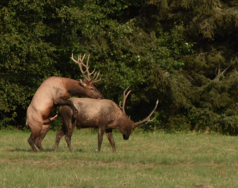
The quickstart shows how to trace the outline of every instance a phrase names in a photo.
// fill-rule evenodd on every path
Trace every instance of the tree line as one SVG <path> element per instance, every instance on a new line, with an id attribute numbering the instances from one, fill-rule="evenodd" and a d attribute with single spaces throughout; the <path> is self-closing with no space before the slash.
<path id="1" fill-rule="evenodd" d="M 127 114 L 131 114 L 132 119 L 139 120 L 150 112 L 157 98 L 161 101 L 155 114 L 156 120 L 142 128 L 149 130 L 155 129 L 178 130 L 196 130 L 207 131 L 211 130 L 226 134 L 236 135 L 238 131 L 238 105 L 237 88 L 238 78 L 236 69 L 237 65 L 238 17 L 238 2 L 231 0 L 136 0 L 109 0 L 105 1 L 77 0 L 68 1 L 62 0 L 20 0 L 1 0 L 0 5 L 0 121 L 0 128 L 10 125 L 21 127 L 25 127 L 26 110 L 36 90 L 45 79 L 53 75 L 78 79 L 83 78 L 76 64 L 70 60 L 71 54 L 90 54 L 90 67 L 100 71 L 101 81 L 95 85 L 107 99 L 111 99 L 117 103 L 121 100 L 124 89 L 130 85 L 133 92 L 127 100 Z"/>

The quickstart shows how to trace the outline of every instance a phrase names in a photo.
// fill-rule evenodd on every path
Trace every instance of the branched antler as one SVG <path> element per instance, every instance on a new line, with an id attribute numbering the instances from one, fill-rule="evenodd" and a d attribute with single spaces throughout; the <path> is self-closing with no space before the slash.
<path id="1" fill-rule="evenodd" d="M 158 105 L 159 101 L 157 98 L 156 104 L 153 110 L 149 115 L 148 117 L 141 121 L 134 124 L 134 127 L 136 127 L 144 123 L 146 124 L 154 120 L 155 119 L 154 117 L 151 121 L 150 117 L 152 116 L 156 109 Z"/>
<path id="2" fill-rule="evenodd" d="M 102 79 L 98 79 L 99 74 L 100 74 L 99 72 L 94 75 L 92 79 L 91 78 L 90 76 L 94 74 L 95 73 L 95 69 L 91 72 L 89 72 L 89 68 L 88 64 L 90 56 L 90 55 L 89 53 L 86 65 L 83 63 L 83 61 L 85 57 L 85 53 L 81 59 L 81 53 L 78 57 L 78 60 L 75 60 L 73 56 L 73 52 L 71 58 L 75 63 L 77 63 L 78 64 L 81 72 L 86 80 L 91 83 L 97 82 L 101 80 Z M 83 71 L 83 67 L 82 67 L 83 65 L 86 69 L 87 70 Z M 87 76 L 84 74 L 87 73 Z"/>
<path id="3" fill-rule="evenodd" d="M 123 104 L 122 106 L 120 101 L 119 106 L 124 113 L 125 114 L 126 114 L 125 110 L 125 106 L 126 100 L 128 96 L 132 90 L 131 90 L 127 92 L 127 90 L 128 90 L 130 86 L 129 85 L 123 93 Z"/>

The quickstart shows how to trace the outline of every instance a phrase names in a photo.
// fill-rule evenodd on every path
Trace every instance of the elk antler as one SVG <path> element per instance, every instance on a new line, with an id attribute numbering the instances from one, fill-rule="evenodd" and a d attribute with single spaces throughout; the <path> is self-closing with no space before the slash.
<path id="1" fill-rule="evenodd" d="M 121 102 L 119 103 L 119 106 L 124 113 L 125 114 L 127 113 L 125 112 L 125 103 L 126 103 L 126 100 L 131 91 L 131 90 L 127 92 L 128 88 L 131 86 L 128 86 L 124 92 L 123 92 L 123 106 L 121 105 Z M 127 92 L 127 93 L 126 93 Z"/>
<path id="2" fill-rule="evenodd" d="M 148 117 L 141 121 L 134 124 L 134 128 L 144 123 L 146 124 L 151 121 L 153 121 L 155 118 L 154 118 L 151 120 L 150 117 L 152 116 L 156 109 L 158 105 L 159 101 L 158 99 L 157 99 L 155 107 L 151 113 L 150 113 Z"/>
<path id="3" fill-rule="evenodd" d="M 73 56 L 73 52 L 71 58 L 75 63 L 77 63 L 79 66 L 80 70 L 82 73 L 84 77 L 88 82 L 92 83 L 100 81 L 102 79 L 98 79 L 99 74 L 100 74 L 99 72 L 93 76 L 92 80 L 90 77 L 93 73 L 94 75 L 95 70 L 95 68 L 90 74 L 89 70 L 89 68 L 88 64 L 90 55 L 89 53 L 87 62 L 86 66 L 83 62 L 83 61 L 85 57 L 85 53 L 81 59 L 81 53 L 78 57 L 78 60 L 75 60 Z M 83 71 L 82 64 L 86 69 L 86 71 Z M 85 74 L 87 71 L 87 77 Z"/>

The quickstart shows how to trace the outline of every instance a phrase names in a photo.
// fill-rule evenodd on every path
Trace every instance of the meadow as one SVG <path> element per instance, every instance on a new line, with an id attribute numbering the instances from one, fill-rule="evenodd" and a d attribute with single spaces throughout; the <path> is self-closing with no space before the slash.
<path id="1" fill-rule="evenodd" d="M 238 138 L 234 136 L 227 136 L 215 134 L 182 133 L 170 134 L 161 132 L 145 133 L 141 131 L 135 131 L 130 137 L 128 141 L 123 140 L 122 136 L 119 132 L 114 132 L 114 138 L 116 143 L 117 153 L 113 153 L 110 145 L 105 135 L 102 146 L 102 151 L 99 153 L 95 151 L 97 148 L 97 131 L 87 129 L 85 130 L 75 130 L 72 139 L 72 146 L 74 150 L 71 154 L 63 137 L 61 141 L 57 152 L 53 152 L 56 132 L 51 130 L 42 142 L 45 152 L 33 153 L 27 142 L 30 132 L 16 131 L 0 131 L 0 188 L 24 188 L 28 187 L 35 188 L 65 188 L 69 187 L 76 188 L 112 188 L 127 187 L 144 188 L 148 187 L 153 188 L 211 188 L 238 187 Z"/>

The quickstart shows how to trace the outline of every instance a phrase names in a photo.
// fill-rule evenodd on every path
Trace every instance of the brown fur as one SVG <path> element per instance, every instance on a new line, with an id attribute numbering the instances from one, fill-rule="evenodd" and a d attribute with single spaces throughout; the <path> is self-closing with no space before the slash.
<path id="1" fill-rule="evenodd" d="M 50 115 L 57 105 L 67 105 L 73 110 L 73 114 L 76 118 L 78 111 L 73 105 L 72 101 L 66 99 L 70 96 L 70 94 L 74 95 L 85 96 L 93 98 L 103 98 L 102 94 L 93 86 L 93 84 L 85 80 L 80 82 L 76 80 L 71 79 L 62 77 L 58 77 L 52 76 L 54 77 L 50 77 L 43 82 L 36 92 L 27 110 L 27 116 L 26 125 L 30 127 L 32 133 L 28 141 L 33 151 L 35 152 L 37 151 L 34 145 L 36 145 L 42 152 L 43 150 L 41 143 L 49 129 L 50 125 Z"/>
<path id="2" fill-rule="evenodd" d="M 100 151 L 104 132 L 106 132 L 109 141 L 111 145 L 114 152 L 116 152 L 115 144 L 112 133 L 112 129 L 118 129 L 123 135 L 123 139 L 127 140 L 133 131 L 135 127 L 139 125 L 130 120 L 127 116 L 113 101 L 104 99 L 102 100 L 75 98 L 70 98 L 70 99 L 78 110 L 79 114 L 75 122 L 73 118 L 73 113 L 71 109 L 67 106 L 60 106 L 60 113 L 63 118 L 63 125 L 61 130 L 57 133 L 56 137 L 55 148 L 54 150 L 57 151 L 60 139 L 65 135 L 65 138 L 69 148 L 72 152 L 71 142 L 71 138 L 75 125 L 82 128 L 87 128 L 91 127 L 94 128 L 98 128 L 98 151 Z M 154 112 L 157 107 L 158 101 L 154 110 Z M 152 115 L 151 114 L 148 118 Z"/>

